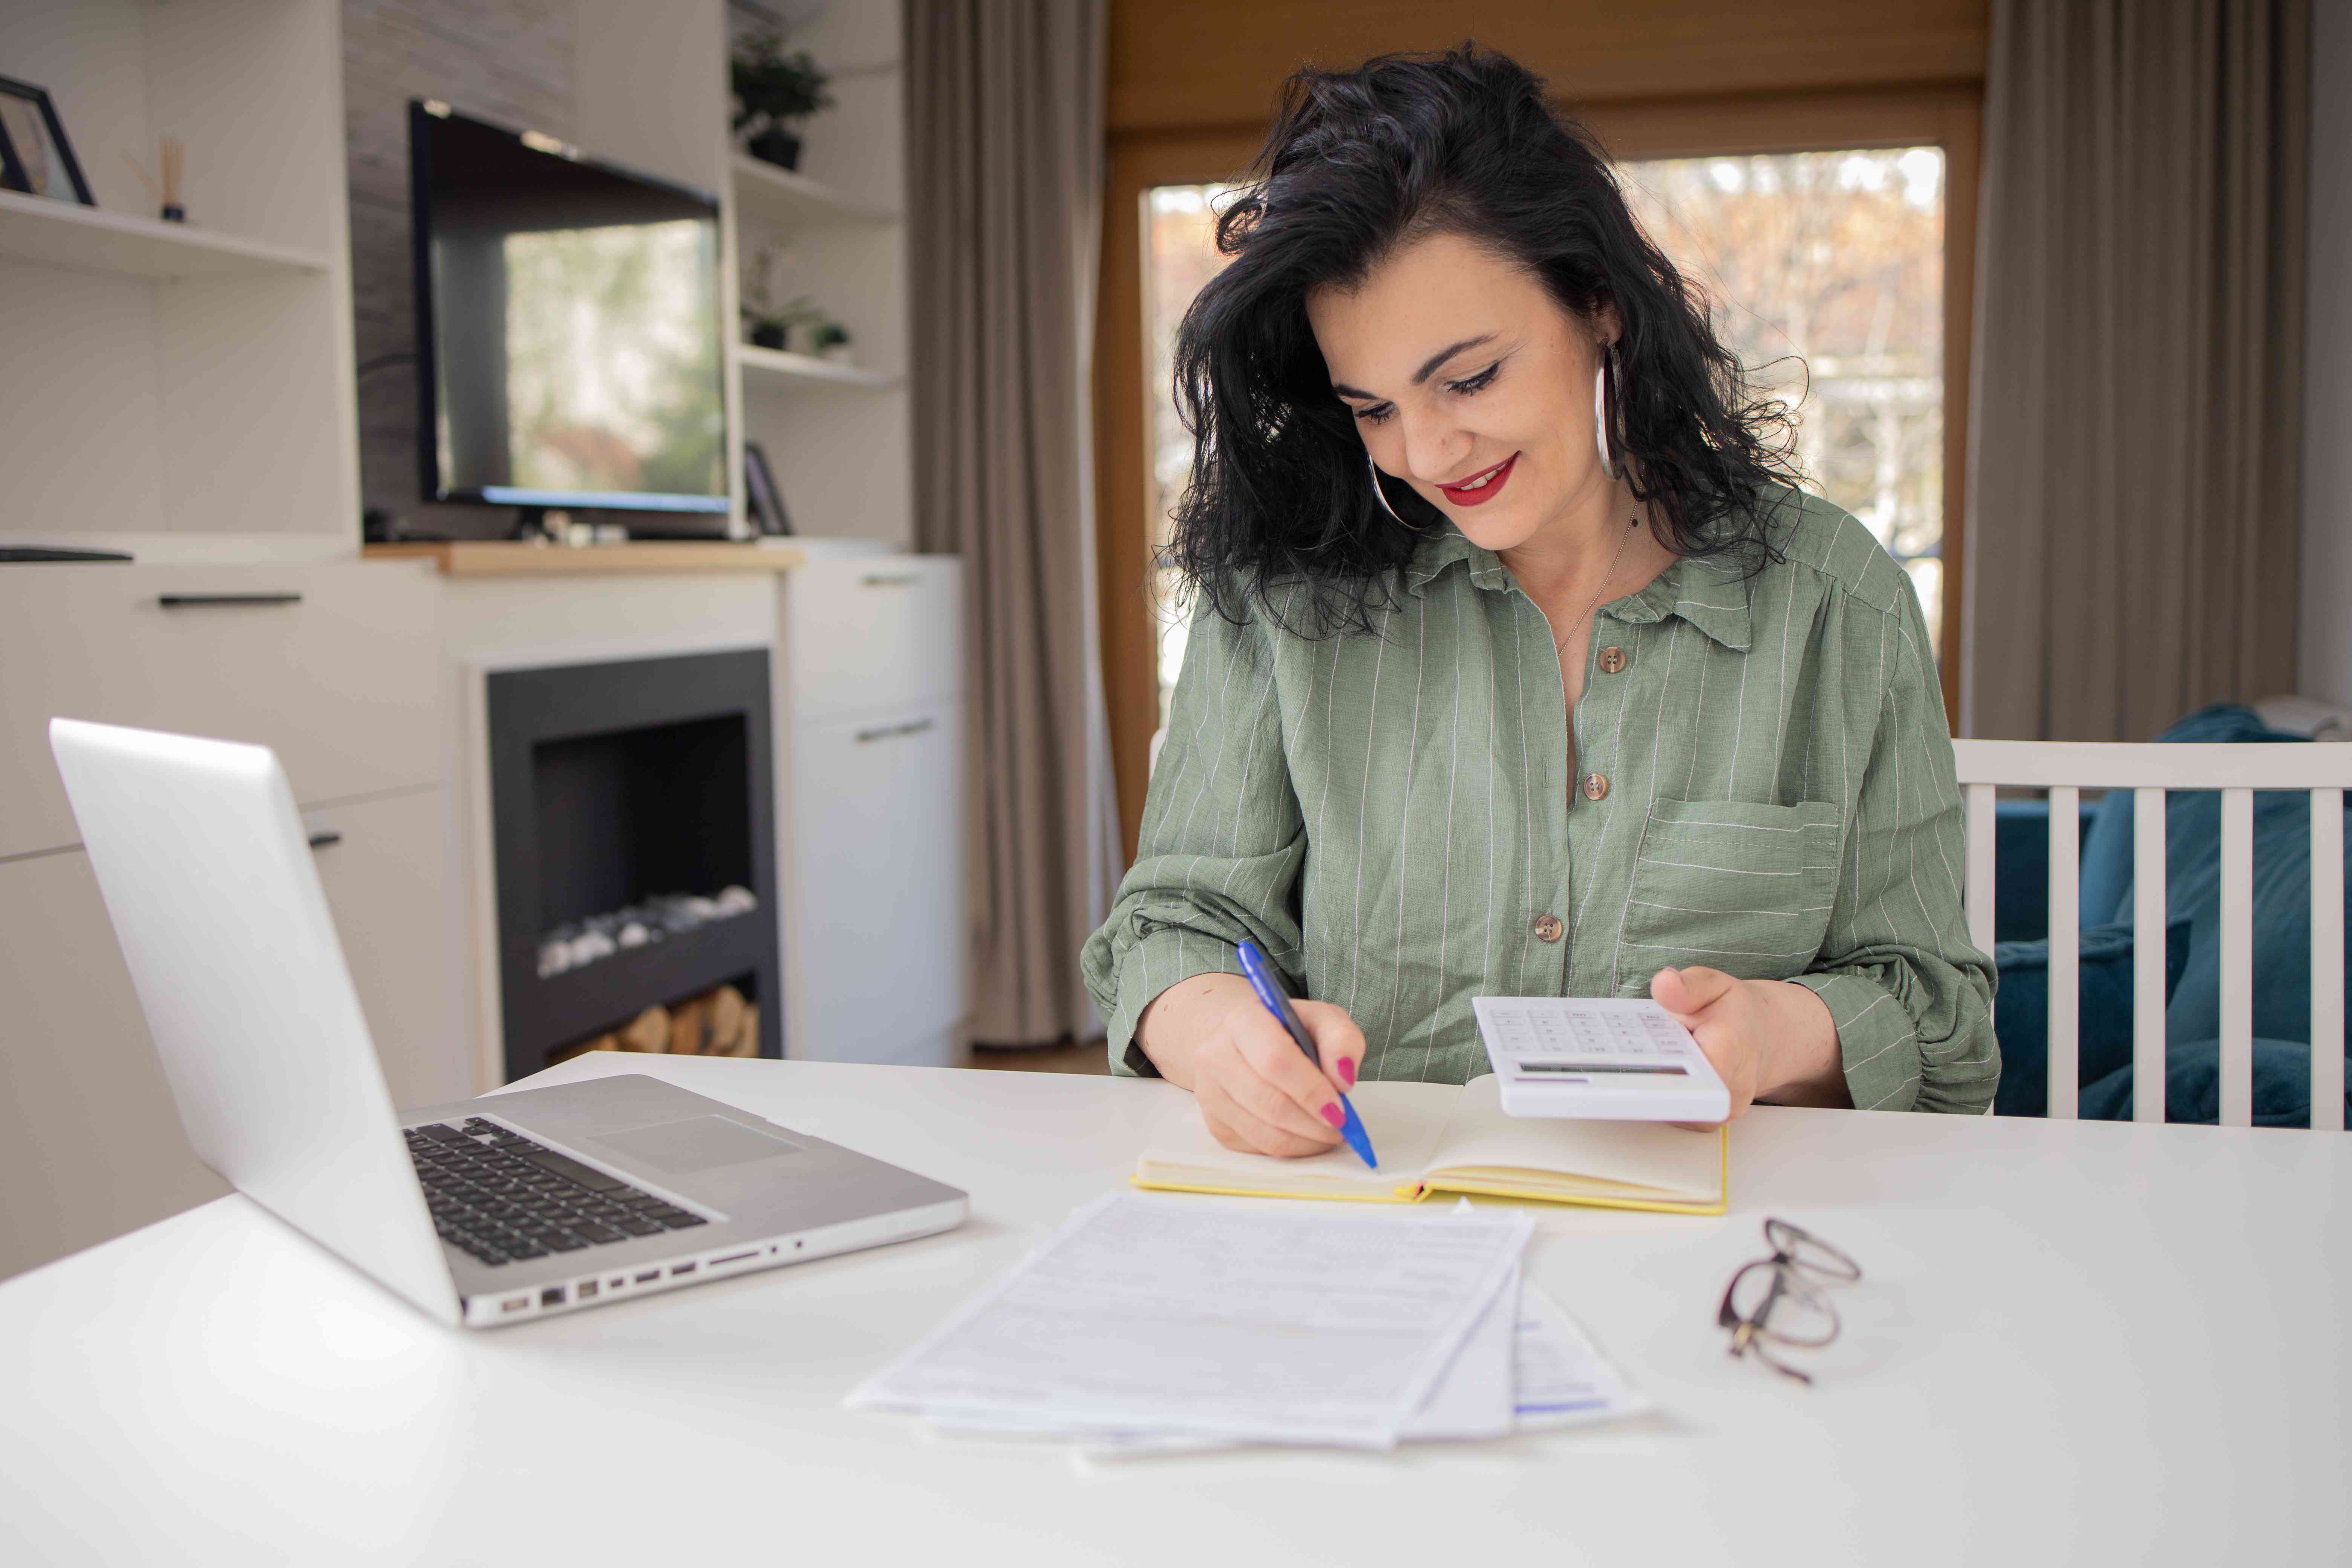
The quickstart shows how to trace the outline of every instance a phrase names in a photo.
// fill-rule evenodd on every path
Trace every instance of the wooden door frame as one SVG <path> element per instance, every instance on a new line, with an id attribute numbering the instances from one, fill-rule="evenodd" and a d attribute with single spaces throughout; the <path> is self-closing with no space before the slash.
<path id="1" fill-rule="evenodd" d="M 1125 857 L 1133 861 L 1149 777 L 1149 752 L 1159 709 L 1156 639 L 1148 545 L 1154 501 L 1145 387 L 1150 348 L 1141 270 L 1148 222 L 1145 194 L 1157 185 L 1206 184 L 1239 178 L 1264 143 L 1265 126 L 1241 126 L 1174 132 L 1116 132 L 1109 140 L 1097 305 L 1095 375 L 1097 588 L 1105 690 Z"/>
<path id="2" fill-rule="evenodd" d="M 1153 499 L 1144 383 L 1150 350 L 1141 274 L 1147 222 L 1144 196 L 1153 185 L 1215 183 L 1240 178 L 1262 145 L 1265 126 L 1243 125 L 1115 133 L 1109 138 L 1095 357 L 1097 574 L 1105 689 L 1125 853 L 1135 854 L 1149 775 L 1149 750 L 1158 714 L 1157 654 L 1148 552 Z M 1977 86 L 1942 86 L 1717 96 L 1562 106 L 1594 131 L 1613 157 L 1633 158 L 1784 153 L 1852 147 L 1937 145 L 1945 151 L 1943 636 L 1940 677 L 1948 717 L 1957 720 L 1963 598 L 1965 491 L 1981 100 Z"/>

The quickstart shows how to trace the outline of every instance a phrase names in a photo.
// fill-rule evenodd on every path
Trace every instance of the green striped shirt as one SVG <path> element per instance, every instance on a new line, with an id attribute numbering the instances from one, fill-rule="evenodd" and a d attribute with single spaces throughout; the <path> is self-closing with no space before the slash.
<path id="1" fill-rule="evenodd" d="M 1475 994 L 1642 996 L 1656 969 L 1690 964 L 1808 984 L 1834 1018 L 1853 1102 L 1860 1108 L 1983 1111 L 1999 1079 L 1990 963 L 1968 940 L 1960 902 L 1964 816 L 1936 669 L 1910 581 L 1860 524 L 1830 503 L 1805 496 L 1775 534 L 1786 558 L 1752 577 L 1702 558 L 1678 560 L 1643 589 L 1598 609 L 1574 723 L 1578 778 L 1569 777 L 1569 715 L 1549 623 L 1498 558 L 1451 529 L 1422 546 L 1372 635 L 1303 639 L 1257 614 L 1236 626 L 1205 608 L 1197 616 L 1148 798 L 1138 858 L 1082 959 L 1118 1071 L 1153 1070 L 1132 1039 L 1139 1014 L 1166 987 L 1203 972 L 1240 973 L 1234 945 L 1254 938 L 1300 994 L 1343 1005 L 1367 1037 L 1364 1077 L 1460 1082 L 1486 1069 L 1469 1005 Z M 1576 788 L 1590 774 L 1607 780 L 1599 800 Z"/>

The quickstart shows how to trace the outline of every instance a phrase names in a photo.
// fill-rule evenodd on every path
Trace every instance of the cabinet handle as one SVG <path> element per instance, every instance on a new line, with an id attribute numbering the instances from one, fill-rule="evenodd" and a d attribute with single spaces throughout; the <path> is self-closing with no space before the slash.
<path id="1" fill-rule="evenodd" d="M 298 604 L 302 600 L 299 592 L 277 592 L 169 593 L 158 595 L 157 604 L 166 609 L 187 607 L 268 605 Z"/>
<path id="2" fill-rule="evenodd" d="M 322 829 L 308 834 L 308 845 L 315 850 L 333 846 L 341 842 L 343 836 L 339 829 Z"/>
<path id="3" fill-rule="evenodd" d="M 887 574 L 877 573 L 863 575 L 860 580 L 862 585 L 868 587 L 898 587 L 917 585 L 920 579 L 916 574 L 908 573 Z"/>
<path id="4" fill-rule="evenodd" d="M 929 717 L 891 725 L 856 731 L 854 737 L 856 742 L 862 744 L 882 740 L 918 734 L 935 728 L 936 721 Z"/>

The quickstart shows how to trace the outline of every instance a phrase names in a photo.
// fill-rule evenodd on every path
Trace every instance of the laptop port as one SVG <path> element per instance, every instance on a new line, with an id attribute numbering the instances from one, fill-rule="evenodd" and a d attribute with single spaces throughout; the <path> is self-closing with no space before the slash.
<path id="1" fill-rule="evenodd" d="M 688 1262 L 670 1267 L 669 1273 L 673 1276 L 684 1275 L 695 1271 L 698 1267 L 697 1262 Z"/>
<path id="2" fill-rule="evenodd" d="M 635 1283 L 647 1283 L 655 1281 L 661 1278 L 662 1270 L 658 1268 L 637 1273 L 635 1277 Z"/>
<path id="3" fill-rule="evenodd" d="M 563 1304 L 567 1298 L 567 1287 L 560 1285 L 544 1289 L 541 1293 L 541 1303 L 542 1307 L 551 1307 Z"/>
<path id="4" fill-rule="evenodd" d="M 509 1313 L 527 1309 L 530 1303 L 530 1297 L 526 1294 L 506 1299 L 500 1303 L 500 1311 Z"/>
<path id="5" fill-rule="evenodd" d="M 596 1298 L 600 1290 L 600 1283 L 594 1279 L 579 1283 L 575 1289 L 575 1300 L 585 1300 Z"/>
<path id="6" fill-rule="evenodd" d="M 718 1268 L 758 1257 L 758 1248 L 710 1260 L 710 1267 Z"/>

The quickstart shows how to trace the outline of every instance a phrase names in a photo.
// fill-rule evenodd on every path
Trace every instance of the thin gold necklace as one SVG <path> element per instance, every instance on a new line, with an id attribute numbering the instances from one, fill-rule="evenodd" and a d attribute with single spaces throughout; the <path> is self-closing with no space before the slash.
<path id="1" fill-rule="evenodd" d="M 1621 536 L 1619 545 L 1605 574 L 1600 588 L 1583 614 L 1570 626 L 1566 634 L 1555 638 L 1556 655 L 1565 661 L 1567 655 L 1567 645 L 1591 619 L 1604 598 L 1633 532 L 1640 527 L 1640 518 L 1630 519 L 1627 532 Z"/>

